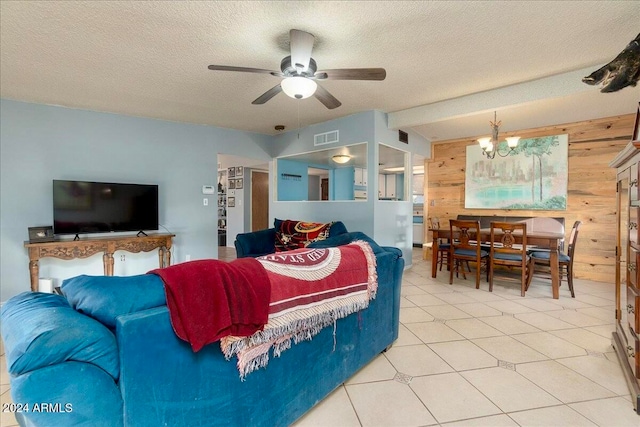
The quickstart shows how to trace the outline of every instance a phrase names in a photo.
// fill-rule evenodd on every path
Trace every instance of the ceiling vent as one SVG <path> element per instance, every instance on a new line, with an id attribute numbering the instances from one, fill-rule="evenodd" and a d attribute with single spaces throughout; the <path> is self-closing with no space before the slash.
<path id="1" fill-rule="evenodd" d="M 335 143 L 339 142 L 339 133 L 338 129 L 333 131 L 327 132 L 319 134 L 314 135 L 314 145 L 316 146 Z"/>
<path id="2" fill-rule="evenodd" d="M 408 133 L 401 130 L 399 130 L 399 141 L 403 143 L 408 144 Z"/>

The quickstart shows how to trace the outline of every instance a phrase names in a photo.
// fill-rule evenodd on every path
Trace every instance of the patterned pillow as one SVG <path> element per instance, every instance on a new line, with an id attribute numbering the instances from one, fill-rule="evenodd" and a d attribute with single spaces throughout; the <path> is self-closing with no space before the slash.
<path id="1" fill-rule="evenodd" d="M 326 239 L 329 235 L 330 229 L 333 223 L 316 223 L 288 220 L 284 220 L 276 231 L 275 246 L 275 251 L 279 252 L 303 248 L 313 242 Z"/>

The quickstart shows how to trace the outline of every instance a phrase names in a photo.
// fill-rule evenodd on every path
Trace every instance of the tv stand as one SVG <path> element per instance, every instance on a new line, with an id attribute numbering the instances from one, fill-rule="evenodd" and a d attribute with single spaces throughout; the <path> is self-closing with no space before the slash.
<path id="1" fill-rule="evenodd" d="M 103 253 L 103 259 L 104 275 L 113 277 L 114 269 L 114 252 L 118 250 L 135 253 L 142 252 L 148 252 L 158 248 L 159 264 L 160 269 L 171 264 L 171 255 L 170 251 L 174 234 L 147 234 L 143 236 L 129 236 L 80 238 L 76 236 L 73 240 L 58 240 L 51 242 L 24 242 L 24 246 L 28 249 L 31 290 L 35 292 L 38 288 L 39 274 L 39 258 L 50 257 L 67 260 L 89 257 L 98 253 Z"/>
<path id="2" fill-rule="evenodd" d="M 73 241 L 77 241 L 80 240 L 79 234 L 76 234 L 73 240 Z"/>

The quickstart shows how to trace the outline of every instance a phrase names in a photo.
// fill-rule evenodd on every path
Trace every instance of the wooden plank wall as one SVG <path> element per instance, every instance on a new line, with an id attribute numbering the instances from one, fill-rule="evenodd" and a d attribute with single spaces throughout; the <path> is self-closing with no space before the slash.
<path id="1" fill-rule="evenodd" d="M 501 139 L 508 136 L 516 135 L 526 138 L 560 134 L 569 134 L 568 205 L 566 211 L 485 210 L 464 208 L 466 154 L 466 146 L 477 143 L 477 136 L 434 143 L 432 147 L 432 159 L 425 161 L 425 168 L 428 172 L 425 181 L 425 217 L 438 217 L 442 223 L 448 224 L 448 220 L 460 214 L 482 215 L 547 216 L 565 216 L 567 239 L 571 228 L 576 219 L 583 222 L 579 233 L 574 264 L 574 277 L 607 282 L 614 282 L 616 229 L 616 171 L 607 165 L 630 141 L 635 119 L 635 114 L 606 118 L 500 134 Z M 425 235 L 425 241 L 431 241 L 431 235 Z"/>

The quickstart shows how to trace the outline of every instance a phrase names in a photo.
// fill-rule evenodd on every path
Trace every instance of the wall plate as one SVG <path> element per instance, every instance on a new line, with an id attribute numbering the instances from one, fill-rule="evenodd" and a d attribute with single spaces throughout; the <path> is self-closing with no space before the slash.
<path id="1" fill-rule="evenodd" d="M 202 194 L 215 194 L 216 190 L 214 186 L 210 185 L 203 185 L 202 188 Z"/>

